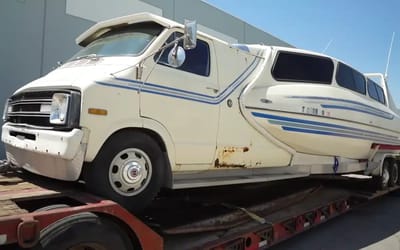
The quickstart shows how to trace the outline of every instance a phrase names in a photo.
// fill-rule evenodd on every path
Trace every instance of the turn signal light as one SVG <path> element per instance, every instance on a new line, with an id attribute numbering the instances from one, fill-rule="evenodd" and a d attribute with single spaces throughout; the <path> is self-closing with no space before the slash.
<path id="1" fill-rule="evenodd" d="M 104 109 L 90 108 L 89 107 L 88 112 L 89 114 L 98 115 L 107 116 L 108 112 L 108 111 Z"/>

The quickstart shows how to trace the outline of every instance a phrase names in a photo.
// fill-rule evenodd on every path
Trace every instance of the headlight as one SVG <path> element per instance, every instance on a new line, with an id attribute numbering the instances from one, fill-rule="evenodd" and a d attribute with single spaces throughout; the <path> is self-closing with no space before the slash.
<path id="1" fill-rule="evenodd" d="M 59 93 L 55 93 L 52 98 L 51 108 L 50 113 L 50 123 L 52 124 L 56 124 L 61 125 L 66 124 L 67 120 L 67 115 L 69 104 L 70 96 L 69 94 Z"/>
<path id="2" fill-rule="evenodd" d="M 8 113 L 11 112 L 11 106 L 9 106 L 9 101 L 7 98 L 5 105 L 2 118 L 4 123 L 5 122 L 6 122 L 8 118 Z"/>

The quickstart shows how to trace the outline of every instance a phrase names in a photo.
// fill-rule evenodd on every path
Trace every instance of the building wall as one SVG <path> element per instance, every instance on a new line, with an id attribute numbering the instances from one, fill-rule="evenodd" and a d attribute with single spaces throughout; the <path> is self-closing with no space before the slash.
<path id="1" fill-rule="evenodd" d="M 123 15 L 144 11 L 155 13 L 182 23 L 186 19 L 197 20 L 199 29 L 232 43 L 261 43 L 270 45 L 291 46 L 285 42 L 230 15 L 200 0 L 92 0 L 0 0 L 0 23 L 2 23 L 0 45 L 0 54 L 2 58 L 0 62 L 0 107 L 4 104 L 8 96 L 24 84 L 49 72 L 56 66 L 58 61 L 65 61 L 80 49 L 75 43 L 75 38 L 81 33 L 96 22 L 102 20 Z M 0 142 L 0 160 L 5 157 L 3 144 Z"/>

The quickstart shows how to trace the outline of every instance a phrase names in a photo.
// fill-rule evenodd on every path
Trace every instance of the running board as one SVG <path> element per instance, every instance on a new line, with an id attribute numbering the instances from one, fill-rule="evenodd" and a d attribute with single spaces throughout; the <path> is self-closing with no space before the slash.
<path id="1" fill-rule="evenodd" d="M 199 179 L 190 178 L 180 179 L 175 179 L 173 185 L 173 189 L 178 189 L 193 188 L 202 187 L 219 186 L 226 185 L 241 184 L 263 182 L 267 182 L 271 181 L 284 180 L 288 179 L 306 177 L 310 175 L 307 173 L 302 173 L 298 174 L 269 174 L 259 175 L 241 176 L 219 177 L 211 177 Z"/>

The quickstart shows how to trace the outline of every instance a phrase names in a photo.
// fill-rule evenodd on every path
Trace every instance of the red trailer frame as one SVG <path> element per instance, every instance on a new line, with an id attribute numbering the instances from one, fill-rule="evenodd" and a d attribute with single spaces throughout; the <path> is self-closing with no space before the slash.
<path id="1" fill-rule="evenodd" d="M 113 201 L 103 199 L 87 193 L 79 188 L 65 187 L 64 183 L 54 185 L 55 180 L 44 180 L 34 176 L 29 177 L 26 173 L 11 171 L 0 176 L 0 245 L 17 244 L 22 248 L 34 247 L 39 241 L 43 230 L 70 216 L 88 212 L 93 213 L 100 217 L 112 218 L 127 234 L 136 239 L 142 249 L 153 249 L 176 248 L 178 245 L 180 249 L 237 249 L 250 250 L 267 248 L 347 212 L 352 208 L 394 190 L 398 189 L 398 186 L 392 187 L 384 191 L 336 188 L 321 186 L 316 187 L 310 191 L 304 191 L 284 196 L 274 200 L 265 202 L 264 206 L 270 210 L 254 212 L 251 208 L 237 208 L 236 215 L 239 211 L 240 220 L 247 219 L 228 229 L 223 229 L 223 236 L 215 236 L 217 230 L 222 229 L 215 226 L 215 231 L 205 226 L 203 231 L 200 223 L 193 223 L 166 230 L 160 230 L 156 231 L 140 219 Z M 18 204 L 25 203 L 41 203 L 45 206 L 59 203 L 50 201 L 52 199 L 67 199 L 74 202 L 67 207 L 59 207 L 55 209 L 39 211 L 35 210 L 31 211 L 25 209 Z M 185 244 L 185 238 L 190 232 L 191 237 L 200 231 L 198 244 L 193 240 L 191 245 Z M 204 233 L 208 230 L 214 237 L 204 241 Z M 214 223 L 220 227 L 221 220 L 212 217 L 209 222 Z M 175 245 L 171 244 L 171 238 L 175 238 Z M 275 209 L 271 209 L 271 204 L 275 204 Z M 305 196 L 299 200 L 300 193 Z M 177 235 L 181 237 L 169 237 Z"/>
<path id="2" fill-rule="evenodd" d="M 8 244 L 16 243 L 23 248 L 28 248 L 37 244 L 42 230 L 56 222 L 71 215 L 86 212 L 91 212 L 101 216 L 107 216 L 117 221 L 135 235 L 143 249 L 163 249 L 163 239 L 149 227 L 128 211 L 116 203 L 110 200 L 106 200 L 84 192 L 74 190 L 70 190 L 38 185 L 24 180 L 18 180 L 20 175 L 12 175 L 8 177 L 0 175 L 0 206 L 4 213 L 0 213 L 0 246 Z M 52 210 L 42 211 L 25 212 L 16 205 L 15 201 L 32 202 L 40 199 L 61 198 L 69 198 L 79 203 L 79 205 Z M 9 184 L 15 182 L 15 184 Z"/>

